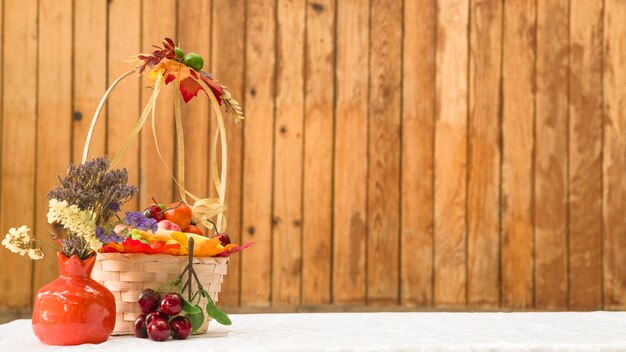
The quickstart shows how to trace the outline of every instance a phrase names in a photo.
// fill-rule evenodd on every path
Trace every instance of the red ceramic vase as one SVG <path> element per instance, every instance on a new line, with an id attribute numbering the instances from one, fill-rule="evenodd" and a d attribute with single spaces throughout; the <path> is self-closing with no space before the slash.
<path id="1" fill-rule="evenodd" d="M 69 258 L 59 252 L 58 257 L 60 276 L 52 282 L 44 286 L 39 290 L 35 299 L 32 318 L 32 327 L 35 334 L 42 343 L 50 345 L 77 345 L 87 343 L 97 344 L 106 341 L 113 331 L 115 322 L 115 300 L 113 294 L 103 286 L 91 279 L 90 275 L 95 262 L 95 255 L 83 261 L 76 254 Z"/>

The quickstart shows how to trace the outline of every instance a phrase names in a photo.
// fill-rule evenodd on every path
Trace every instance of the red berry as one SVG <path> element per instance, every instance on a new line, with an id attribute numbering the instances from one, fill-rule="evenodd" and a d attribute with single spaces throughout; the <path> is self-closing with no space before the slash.
<path id="1" fill-rule="evenodd" d="M 153 320 L 158 319 L 162 319 L 167 321 L 170 318 L 166 314 L 160 311 L 156 311 L 147 315 L 145 319 L 147 325 L 149 325 Z"/>
<path id="2" fill-rule="evenodd" d="M 220 243 L 223 246 L 225 246 L 231 243 L 229 236 L 225 233 L 221 233 L 211 236 L 211 238 L 220 236 L 219 237 Z"/>
<path id="3" fill-rule="evenodd" d="M 168 339 L 171 333 L 171 328 L 166 319 L 156 318 L 148 324 L 147 329 L 148 336 L 151 340 L 156 341 L 164 341 Z"/>
<path id="4" fill-rule="evenodd" d="M 148 314 L 154 311 L 158 308 L 160 301 L 160 297 L 159 293 L 151 289 L 146 289 L 139 295 L 138 305 L 142 313 Z"/>
<path id="5" fill-rule="evenodd" d="M 174 318 L 170 323 L 172 334 L 173 339 L 182 340 L 187 339 L 190 334 L 191 334 L 192 330 L 192 325 L 190 319 L 185 316 L 178 316 Z"/>
<path id="6" fill-rule="evenodd" d="M 147 331 L 147 327 L 145 319 L 146 319 L 146 314 L 142 314 L 135 320 L 134 327 L 134 335 L 139 338 L 147 338 L 148 336 Z"/>
<path id="7" fill-rule="evenodd" d="M 161 302 L 160 307 L 161 311 L 168 315 L 173 316 L 178 314 L 182 311 L 183 305 L 183 299 L 181 295 L 177 293 L 170 293 L 165 295 Z"/>

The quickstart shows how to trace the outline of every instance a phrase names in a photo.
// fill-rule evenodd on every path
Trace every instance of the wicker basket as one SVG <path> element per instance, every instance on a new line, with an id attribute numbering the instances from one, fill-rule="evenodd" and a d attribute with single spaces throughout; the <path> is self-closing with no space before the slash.
<path id="1" fill-rule="evenodd" d="M 95 265 L 92 274 L 92 278 L 106 287 L 112 292 L 116 300 L 116 321 L 113 335 L 123 335 L 134 334 L 134 322 L 140 313 L 137 303 L 138 298 L 142 290 L 146 288 L 157 289 L 165 283 L 176 278 L 184 269 L 188 262 L 188 256 L 175 256 L 163 254 L 146 254 L 134 253 L 130 254 L 118 253 L 98 253 Z M 217 303 L 223 277 L 227 274 L 228 258 L 200 257 L 194 257 L 194 268 L 200 281 L 213 300 Z M 202 333 L 207 331 L 210 318 L 207 317 L 203 325 L 196 333 Z M 207 303 L 203 297 L 200 303 L 202 307 Z M 196 291 L 197 287 L 194 281 L 191 288 Z"/>

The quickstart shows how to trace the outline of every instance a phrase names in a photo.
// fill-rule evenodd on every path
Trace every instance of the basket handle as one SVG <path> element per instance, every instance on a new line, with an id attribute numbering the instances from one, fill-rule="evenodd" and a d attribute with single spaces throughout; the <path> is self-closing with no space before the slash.
<path id="1" fill-rule="evenodd" d="M 210 88 L 202 80 L 198 81 L 209 98 L 216 116 L 219 127 L 216 131 L 211 152 L 213 162 L 211 167 L 213 172 L 213 183 L 218 195 L 218 199 L 206 198 L 199 198 L 185 189 L 185 176 L 184 141 L 180 102 L 180 98 L 176 94 L 174 105 L 177 141 L 177 169 L 180 180 L 176 178 L 160 153 L 154 127 L 154 115 L 156 107 L 156 102 L 161 86 L 162 75 L 158 75 L 153 93 L 134 127 L 113 160 L 112 165 L 117 164 L 139 133 L 145 123 L 149 114 L 152 113 L 153 136 L 155 140 L 155 146 L 159 157 L 169 172 L 171 177 L 178 186 L 181 197 L 185 202 L 187 195 L 195 201 L 192 209 L 195 219 L 202 221 L 213 216 L 217 215 L 216 224 L 216 231 L 221 232 L 225 230 L 226 220 L 223 215 L 225 198 L 227 170 L 227 143 L 225 126 L 219 103 Z M 92 118 L 86 139 L 83 152 L 82 163 L 87 160 L 89 148 L 98 118 L 105 103 L 114 87 L 136 70 L 132 69 L 118 77 L 105 92 Z M 218 169 L 217 156 L 217 141 L 221 141 L 221 175 Z M 177 82 L 177 87 L 181 83 Z"/>

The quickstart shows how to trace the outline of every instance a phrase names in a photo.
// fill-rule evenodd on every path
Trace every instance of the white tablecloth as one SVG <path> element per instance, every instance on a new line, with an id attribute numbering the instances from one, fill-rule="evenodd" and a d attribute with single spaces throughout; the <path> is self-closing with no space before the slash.
<path id="1" fill-rule="evenodd" d="M 233 326 L 224 327 L 213 322 L 206 334 L 193 337 L 184 341 L 169 340 L 161 343 L 133 337 L 113 337 L 101 345 L 86 345 L 70 347 L 52 347 L 41 344 L 31 332 L 30 320 L 20 320 L 0 325 L 0 352 L 51 351 L 112 351 L 126 352 L 137 351 L 301 351 L 569 351 L 626 351 L 626 312 L 595 312 L 590 313 L 348 313 L 232 315 Z"/>

